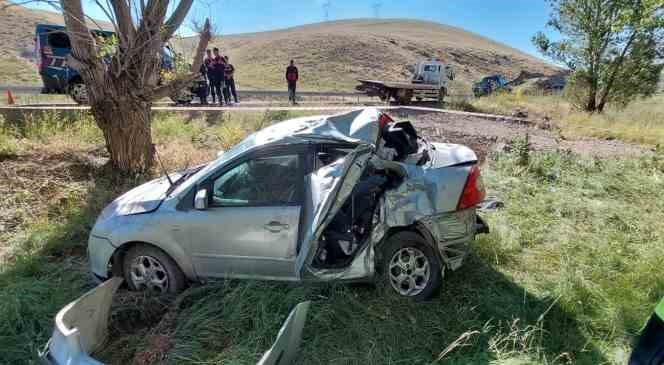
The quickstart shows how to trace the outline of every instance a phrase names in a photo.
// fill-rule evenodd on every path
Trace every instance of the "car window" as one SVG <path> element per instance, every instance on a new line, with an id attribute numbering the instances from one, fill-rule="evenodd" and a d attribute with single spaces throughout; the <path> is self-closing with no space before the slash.
<path id="1" fill-rule="evenodd" d="M 54 48 L 71 48 L 69 37 L 66 33 L 58 31 L 49 32 L 47 40 L 49 45 Z"/>
<path id="2" fill-rule="evenodd" d="M 351 148 L 327 147 L 317 153 L 315 161 L 315 171 L 334 162 L 345 157 L 347 155 L 354 150 Z"/>
<path id="3" fill-rule="evenodd" d="M 213 182 L 212 204 L 217 206 L 280 205 L 298 203 L 298 179 L 300 178 L 299 155 L 285 155 L 281 156 L 257 158 L 244 162 L 221 175 Z"/>

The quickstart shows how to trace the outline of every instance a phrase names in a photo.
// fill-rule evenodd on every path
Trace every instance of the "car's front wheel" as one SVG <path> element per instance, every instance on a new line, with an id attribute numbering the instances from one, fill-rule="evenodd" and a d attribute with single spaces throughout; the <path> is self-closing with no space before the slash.
<path id="1" fill-rule="evenodd" d="M 395 234 L 388 238 L 382 249 L 382 258 L 380 275 L 381 279 L 381 286 L 387 291 L 400 296 L 410 298 L 416 301 L 421 301 L 429 299 L 439 291 L 442 283 L 442 266 L 438 257 L 433 250 L 420 235 L 414 232 L 403 231 Z"/>
<path id="2" fill-rule="evenodd" d="M 186 283 L 186 278 L 179 267 L 172 258 L 168 256 L 165 252 L 153 246 L 142 244 L 138 244 L 130 248 L 124 258 L 123 267 L 123 273 L 126 281 L 131 289 L 139 291 L 144 290 L 149 290 L 160 293 L 177 293 L 185 289 Z"/>

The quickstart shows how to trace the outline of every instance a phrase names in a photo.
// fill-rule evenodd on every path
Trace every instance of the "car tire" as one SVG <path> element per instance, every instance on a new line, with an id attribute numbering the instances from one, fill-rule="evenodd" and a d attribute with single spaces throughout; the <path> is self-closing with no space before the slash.
<path id="1" fill-rule="evenodd" d="M 130 289 L 135 291 L 150 290 L 161 293 L 178 293 L 184 290 L 186 286 L 186 279 L 182 271 L 174 260 L 162 250 L 156 247 L 145 244 L 137 244 L 130 248 L 124 257 L 123 264 L 123 275 Z"/>
<path id="2" fill-rule="evenodd" d="M 87 93 L 87 89 L 86 85 L 82 82 L 73 82 L 68 88 L 67 92 L 70 96 L 77 104 L 82 105 L 86 105 L 90 102 Z"/>
<path id="3" fill-rule="evenodd" d="M 381 251 L 381 261 L 379 265 L 379 286 L 386 292 L 394 295 L 411 299 L 415 301 L 423 301 L 429 299 L 440 291 L 443 275 L 443 267 L 439 258 L 432 247 L 417 233 L 409 231 L 402 231 L 391 236 L 385 241 Z"/>

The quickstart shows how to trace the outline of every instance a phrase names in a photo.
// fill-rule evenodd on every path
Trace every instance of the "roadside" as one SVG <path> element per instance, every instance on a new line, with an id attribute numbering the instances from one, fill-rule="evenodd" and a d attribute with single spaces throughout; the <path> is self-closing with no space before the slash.
<path id="1" fill-rule="evenodd" d="M 629 155 L 638 155 L 647 153 L 648 149 L 642 146 L 631 144 L 616 140 L 605 140 L 593 138 L 566 139 L 553 123 L 544 124 L 540 123 L 524 123 L 504 121 L 496 121 L 473 117 L 466 117 L 441 113 L 433 113 L 415 116 L 415 125 L 424 137 L 436 142 L 461 143 L 472 147 L 483 158 L 492 152 L 503 152 L 509 150 L 509 145 L 515 138 L 522 138 L 527 134 L 532 149 L 549 151 L 554 150 L 570 151 L 584 156 L 611 157 Z"/>
<path id="2" fill-rule="evenodd" d="M 653 146 L 659 144 L 664 145 L 664 95 L 660 94 L 647 98 L 635 100 L 624 108 L 610 107 L 601 114 L 591 114 L 581 111 L 575 110 L 561 94 L 539 95 L 529 95 L 518 92 L 508 94 L 502 93 L 475 99 L 458 107 L 471 111 L 512 116 L 518 115 L 541 124 L 550 124 L 559 128 L 561 135 L 569 139 L 592 137 L 605 140 L 619 140 L 631 143 Z"/>

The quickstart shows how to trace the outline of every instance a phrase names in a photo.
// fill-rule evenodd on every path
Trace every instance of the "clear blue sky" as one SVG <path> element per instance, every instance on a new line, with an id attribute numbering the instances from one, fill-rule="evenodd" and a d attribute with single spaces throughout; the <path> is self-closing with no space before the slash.
<path id="1" fill-rule="evenodd" d="M 324 4 L 329 2 L 329 20 L 375 17 L 373 4 L 381 3 L 379 14 L 380 18 L 410 18 L 428 20 L 455 26 L 489 37 L 536 56 L 539 56 L 529 40 L 535 32 L 544 29 L 550 10 L 544 0 L 348 0 L 208 0 L 196 2 L 190 16 L 200 18 L 211 13 L 223 34 L 263 31 L 317 22 L 324 20 Z M 87 11 L 92 17 L 104 19 L 103 13 L 93 5 L 93 0 L 83 0 Z M 28 5 L 44 8 L 44 5 Z M 209 12 L 206 3 L 211 4 Z"/>

